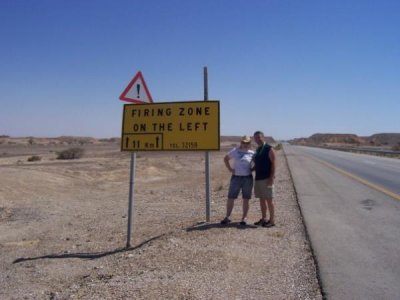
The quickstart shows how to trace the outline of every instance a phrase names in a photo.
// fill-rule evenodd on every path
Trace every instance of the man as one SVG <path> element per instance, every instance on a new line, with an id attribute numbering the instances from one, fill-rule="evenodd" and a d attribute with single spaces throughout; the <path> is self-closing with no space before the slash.
<path id="1" fill-rule="evenodd" d="M 227 204 L 226 205 L 226 216 L 221 222 L 221 224 L 225 225 L 231 222 L 230 216 L 234 206 L 234 201 L 238 196 L 241 190 L 242 191 L 243 203 L 243 212 L 240 224 L 242 226 L 246 225 L 246 220 L 249 207 L 249 200 L 251 197 L 253 186 L 253 179 L 251 167 L 251 164 L 254 153 L 250 148 L 251 139 L 247 136 L 243 136 L 239 147 L 233 148 L 224 158 L 224 162 L 227 168 L 232 174 L 230 181 Z M 229 161 L 232 159 L 234 160 L 234 167 L 232 168 Z"/>
<path id="2" fill-rule="evenodd" d="M 276 164 L 275 153 L 272 147 L 265 142 L 263 132 L 259 131 L 254 132 L 254 139 L 258 146 L 253 159 L 255 165 L 254 168 L 256 173 L 255 176 L 255 183 L 254 187 L 255 197 L 259 199 L 262 216 L 260 220 L 254 223 L 255 225 L 259 225 L 263 227 L 270 227 L 275 226 L 274 209 L 273 201 L 274 193 L 274 183 L 276 168 Z M 269 211 L 269 220 L 267 220 L 267 207 Z"/>

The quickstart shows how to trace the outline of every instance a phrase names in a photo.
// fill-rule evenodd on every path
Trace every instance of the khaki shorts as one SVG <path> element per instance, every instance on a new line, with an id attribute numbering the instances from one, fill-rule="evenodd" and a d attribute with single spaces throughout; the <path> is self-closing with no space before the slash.
<path id="1" fill-rule="evenodd" d="M 265 199 L 272 199 L 274 196 L 274 185 L 270 186 L 267 186 L 266 181 L 267 180 L 256 180 L 255 182 L 254 189 L 254 193 L 256 198 Z"/>

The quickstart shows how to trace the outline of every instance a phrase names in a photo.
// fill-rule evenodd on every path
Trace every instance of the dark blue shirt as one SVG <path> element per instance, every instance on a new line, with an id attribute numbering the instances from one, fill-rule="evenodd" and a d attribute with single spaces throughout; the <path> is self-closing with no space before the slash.
<path id="1" fill-rule="evenodd" d="M 271 173 L 271 169 L 272 163 L 269 157 L 269 151 L 271 150 L 271 146 L 267 144 L 265 144 L 259 147 L 258 147 L 254 156 L 255 168 L 256 175 L 255 176 L 255 180 L 263 180 L 269 178 Z"/>

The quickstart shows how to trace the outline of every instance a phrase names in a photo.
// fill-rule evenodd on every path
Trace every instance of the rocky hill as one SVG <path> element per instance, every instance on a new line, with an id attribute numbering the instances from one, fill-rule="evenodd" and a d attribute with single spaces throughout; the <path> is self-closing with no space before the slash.
<path id="1" fill-rule="evenodd" d="M 365 137 L 360 137 L 354 134 L 345 134 L 323 133 L 314 134 L 307 138 L 298 138 L 288 141 L 292 144 L 305 145 L 341 145 L 364 146 L 393 146 L 400 145 L 400 133 L 380 133 Z"/>
<path id="2" fill-rule="evenodd" d="M 363 137 L 364 141 L 365 139 L 369 145 L 378 145 L 376 146 L 385 145 L 391 146 L 400 145 L 400 133 L 381 133 L 379 134 L 375 134 L 368 137 Z"/>
<path id="3" fill-rule="evenodd" d="M 310 136 L 309 140 L 313 143 L 318 144 L 323 143 L 338 144 L 342 143 L 347 144 L 355 144 L 357 145 L 366 143 L 364 142 L 366 141 L 354 134 L 322 134 L 318 133 L 311 136 Z"/>

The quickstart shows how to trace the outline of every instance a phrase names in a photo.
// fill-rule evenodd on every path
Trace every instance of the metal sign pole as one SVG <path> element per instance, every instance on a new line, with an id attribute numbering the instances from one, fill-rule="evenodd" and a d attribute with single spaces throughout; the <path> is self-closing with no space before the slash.
<path id="1" fill-rule="evenodd" d="M 205 151 L 205 173 L 206 179 L 205 177 L 206 183 L 206 222 L 210 222 L 211 209 L 210 204 L 210 178 L 209 157 L 209 151 Z M 208 74 L 207 67 L 204 67 L 204 101 L 208 101 Z"/>
<path id="2" fill-rule="evenodd" d="M 131 238 L 132 226 L 133 220 L 133 216 L 134 196 L 134 190 L 135 172 L 135 168 L 136 152 L 132 152 L 131 155 L 130 176 L 129 195 L 128 216 L 127 242 L 126 247 L 126 248 L 130 248 L 131 246 L 130 242 Z"/>

